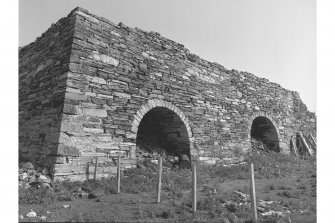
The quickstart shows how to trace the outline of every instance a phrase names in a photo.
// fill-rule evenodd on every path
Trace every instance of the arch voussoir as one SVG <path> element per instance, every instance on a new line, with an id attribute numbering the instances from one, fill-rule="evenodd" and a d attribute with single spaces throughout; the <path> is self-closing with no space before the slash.
<path id="1" fill-rule="evenodd" d="M 136 134 L 137 134 L 139 130 L 139 126 L 142 120 L 147 113 L 153 109 L 158 107 L 162 107 L 167 109 L 171 111 L 176 114 L 184 125 L 185 127 L 190 145 L 190 148 L 193 148 L 193 136 L 190 124 L 189 125 L 189 120 L 183 112 L 176 106 L 171 103 L 172 102 L 165 101 L 161 99 L 149 99 L 145 104 L 141 106 L 134 116 L 131 128 L 131 131 Z"/>

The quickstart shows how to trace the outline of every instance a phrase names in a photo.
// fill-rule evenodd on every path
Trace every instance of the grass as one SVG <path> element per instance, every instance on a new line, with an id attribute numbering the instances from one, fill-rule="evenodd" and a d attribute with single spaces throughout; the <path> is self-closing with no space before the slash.
<path id="1" fill-rule="evenodd" d="M 287 190 L 283 190 L 285 191 L 281 191 L 276 194 L 281 197 L 292 198 L 299 198 L 300 196 L 298 192 L 294 192 Z"/>
<path id="2" fill-rule="evenodd" d="M 242 179 L 249 179 L 249 165 L 247 164 L 254 163 L 255 177 L 259 179 L 266 178 L 275 178 L 287 176 L 291 174 L 296 165 L 298 161 L 303 162 L 306 160 L 299 160 L 299 158 L 278 153 L 270 152 L 269 153 L 259 154 L 250 153 L 245 155 L 246 164 L 236 165 L 230 167 L 226 166 L 218 165 L 199 165 L 197 168 L 200 175 L 204 175 L 208 178 L 218 178 L 222 179 L 221 181 L 227 180 Z"/>
<path id="3" fill-rule="evenodd" d="M 249 163 L 253 162 L 255 171 L 255 176 L 260 179 L 273 178 L 279 178 L 285 176 L 289 176 L 297 167 L 303 170 L 309 161 L 307 158 L 300 160 L 298 158 L 275 153 L 268 153 L 264 154 L 248 154 L 245 156 L 247 164 L 243 165 L 237 165 L 229 167 L 216 165 L 197 164 L 197 181 L 199 187 L 207 185 L 213 179 L 216 192 L 211 192 L 199 198 L 197 205 L 198 209 L 197 214 L 193 215 L 192 211 L 192 205 L 190 192 L 192 187 L 191 170 L 187 169 L 163 169 L 162 182 L 162 196 L 161 200 L 167 202 L 164 204 L 150 204 L 139 203 L 137 206 L 136 218 L 144 220 L 149 219 L 157 221 L 169 219 L 174 220 L 192 219 L 200 222 L 209 219 L 214 220 L 226 218 L 230 219 L 250 219 L 250 205 L 242 204 L 245 201 L 237 194 L 230 192 L 221 191 L 218 185 L 223 182 L 233 180 L 249 180 Z M 110 178 L 103 178 L 97 181 L 92 180 L 81 182 L 74 182 L 66 181 L 53 183 L 54 190 L 33 188 L 23 189 L 19 188 L 19 204 L 42 204 L 79 199 L 74 193 L 80 186 L 84 186 L 93 190 L 98 189 L 102 190 L 104 194 L 112 194 L 116 193 L 116 177 Z M 270 193 L 266 196 L 277 196 L 282 206 L 294 211 L 303 210 L 307 210 L 307 213 L 316 213 L 315 207 L 309 205 L 308 200 L 304 200 L 309 193 L 314 198 L 316 195 L 316 174 L 310 169 L 307 180 L 311 182 L 310 186 L 305 186 L 305 181 L 299 181 L 299 184 L 295 187 L 281 185 L 269 184 L 263 186 L 265 193 Z M 158 171 L 158 166 L 148 161 L 144 162 L 141 168 L 126 169 L 123 173 L 121 180 L 121 192 L 131 194 L 139 194 L 143 192 L 155 193 L 157 185 Z M 240 185 L 236 190 L 249 194 L 249 187 Z M 75 217 L 83 221 L 91 220 L 89 214 Z M 279 222 L 274 219 L 268 218 L 266 219 L 260 218 L 260 222 Z"/>
<path id="4" fill-rule="evenodd" d="M 265 186 L 264 190 L 267 194 L 268 193 L 271 191 L 275 190 L 275 187 L 273 183 L 270 184 Z"/>
<path id="5" fill-rule="evenodd" d="M 42 188 L 38 189 L 33 187 L 31 187 L 27 189 L 19 188 L 19 204 L 36 204 L 51 203 L 55 202 L 56 199 L 57 201 L 57 194 L 53 191 L 46 188 Z"/>
<path id="6" fill-rule="evenodd" d="M 140 206 L 138 207 L 139 211 L 138 210 L 137 214 L 140 219 L 148 219 L 146 218 L 152 219 L 159 218 L 166 219 L 170 219 L 175 217 L 176 210 L 172 207 L 169 207 L 165 205 L 157 204 L 159 205 L 153 205 L 155 206 L 150 205 L 142 207 Z"/>
<path id="7" fill-rule="evenodd" d="M 31 187 L 26 189 L 22 188 L 19 188 L 19 204 L 38 204 L 53 203 L 56 201 L 70 201 L 75 199 L 73 192 L 74 189 L 79 187 L 82 184 L 79 182 L 73 182 L 67 181 L 59 182 L 61 181 L 57 181 L 52 183 L 53 189 L 47 188 L 41 188 Z"/>

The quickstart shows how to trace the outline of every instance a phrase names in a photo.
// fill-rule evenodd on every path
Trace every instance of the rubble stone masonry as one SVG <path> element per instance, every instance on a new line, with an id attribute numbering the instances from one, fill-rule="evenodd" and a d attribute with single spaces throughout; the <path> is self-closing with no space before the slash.
<path id="1" fill-rule="evenodd" d="M 250 137 L 259 137 L 270 144 L 277 145 L 278 152 L 289 153 L 289 139 L 299 131 L 308 134 L 316 135 L 316 118 L 314 113 L 309 112 L 297 93 L 283 88 L 279 85 L 249 73 L 229 70 L 218 64 L 206 61 L 191 53 L 183 45 L 163 37 L 158 33 L 129 27 L 121 23 L 117 25 L 107 19 L 96 16 L 81 8 L 76 8 L 66 17 L 58 21 L 33 43 L 21 48 L 19 54 L 19 152 L 21 161 L 25 159 L 50 168 L 54 178 L 84 179 L 92 173 L 95 165 L 91 162 L 94 157 L 99 156 L 98 178 L 116 172 L 116 156 L 123 155 L 122 163 L 125 168 L 134 166 L 138 157 L 139 142 L 156 135 L 155 139 L 148 139 L 148 143 L 164 146 L 166 150 L 177 148 L 190 156 L 192 160 L 198 160 L 210 163 L 220 162 L 228 163 L 237 158 L 240 152 L 247 151 L 250 147 Z"/>

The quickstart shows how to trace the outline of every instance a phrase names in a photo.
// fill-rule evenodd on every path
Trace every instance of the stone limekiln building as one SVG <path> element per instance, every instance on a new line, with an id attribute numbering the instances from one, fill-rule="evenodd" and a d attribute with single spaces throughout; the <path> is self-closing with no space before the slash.
<path id="1" fill-rule="evenodd" d="M 84 9 L 76 8 L 66 17 L 54 24 L 34 42 L 19 49 L 19 154 L 21 160 L 29 160 L 35 164 L 49 167 L 55 178 L 83 179 L 88 172 L 93 172 L 93 167 L 88 170 L 87 165 L 95 156 L 99 156 L 98 177 L 115 172 L 116 168 L 113 157 L 123 153 L 123 165 L 132 166 L 140 156 L 139 147 L 159 147 L 171 154 L 189 154 L 192 160 L 197 160 L 213 163 L 218 161 L 229 163 L 242 151 L 250 149 L 250 137 L 259 139 L 276 151 L 289 154 L 290 138 L 298 131 L 315 134 L 316 130 L 315 114 L 309 112 L 297 93 L 283 88 L 279 85 L 249 73 L 229 70 L 218 64 L 206 61 L 191 53 L 182 45 L 161 36 L 157 33 L 129 27 L 121 23 L 117 25 L 107 19 L 93 15 Z"/>

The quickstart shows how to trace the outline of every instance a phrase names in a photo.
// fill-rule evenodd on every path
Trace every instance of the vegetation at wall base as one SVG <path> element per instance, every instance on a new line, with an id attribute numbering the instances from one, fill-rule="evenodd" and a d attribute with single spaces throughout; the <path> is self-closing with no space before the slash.
<path id="1" fill-rule="evenodd" d="M 60 181 L 52 182 L 52 188 L 39 188 L 31 187 L 27 189 L 19 188 L 19 201 L 20 207 L 53 207 L 52 205 L 69 203 L 73 205 L 79 203 L 83 205 L 90 205 L 90 202 L 101 203 L 104 197 L 114 200 L 120 207 L 131 208 L 130 219 L 137 219 L 143 222 L 169 222 L 174 221 L 197 222 L 213 222 L 224 219 L 230 222 L 248 222 L 251 218 L 250 198 L 241 196 L 240 192 L 249 196 L 249 163 L 254 163 L 255 169 L 256 192 L 257 202 L 269 203 L 264 209 L 259 203 L 259 222 L 289 222 L 288 218 L 295 219 L 295 222 L 309 222 L 310 219 L 314 219 L 316 214 L 316 167 L 313 158 L 306 159 L 274 153 L 251 153 L 245 155 L 245 164 L 229 166 L 197 164 L 198 190 L 197 213 L 192 213 L 191 189 L 192 185 L 191 175 L 192 171 L 188 169 L 169 168 L 163 166 L 161 204 L 156 204 L 154 200 L 158 176 L 158 166 L 148 161 L 143 162 L 141 167 L 124 170 L 121 179 L 121 194 L 116 194 L 117 177 L 103 178 L 96 181 L 90 180 L 82 182 Z M 87 210 L 87 212 L 63 220 L 88 221 L 96 221 L 96 215 Z M 88 190 L 87 194 L 93 191 L 100 191 L 102 196 L 97 195 L 96 199 L 90 199 L 85 196 L 77 196 L 80 190 Z M 261 214 L 272 210 L 281 213 L 267 216 Z M 113 210 L 117 215 L 122 215 L 122 211 L 115 206 Z M 126 219 L 119 217 L 104 220 L 122 221 Z"/>

